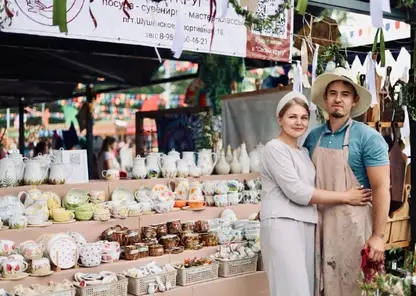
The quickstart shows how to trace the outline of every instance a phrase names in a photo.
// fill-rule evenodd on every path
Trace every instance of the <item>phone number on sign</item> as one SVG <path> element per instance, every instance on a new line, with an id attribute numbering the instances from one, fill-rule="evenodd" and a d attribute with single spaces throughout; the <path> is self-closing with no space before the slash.
<path id="1" fill-rule="evenodd" d="M 173 41 L 174 39 L 174 34 L 166 33 L 146 33 L 146 38 L 148 38 L 158 40 L 166 40 Z M 207 45 L 208 43 L 208 38 L 186 36 L 184 39 L 185 44 L 186 43 L 190 43 L 200 45 Z"/>

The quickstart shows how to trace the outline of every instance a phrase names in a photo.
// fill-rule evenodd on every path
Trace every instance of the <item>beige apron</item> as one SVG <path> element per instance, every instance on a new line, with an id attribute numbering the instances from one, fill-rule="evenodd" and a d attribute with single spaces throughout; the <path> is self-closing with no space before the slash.
<path id="1" fill-rule="evenodd" d="M 360 277 L 361 251 L 372 232 L 372 216 L 371 205 L 362 206 L 336 205 L 334 206 L 319 206 L 319 220 L 316 233 L 316 267 L 315 296 L 321 295 L 328 296 L 361 296 L 361 291 L 357 282 Z M 348 163 L 350 127 L 353 121 L 350 120 L 346 131 L 342 150 L 338 149 L 322 148 L 320 144 L 323 133 L 320 137 L 312 155 L 312 160 L 316 168 L 316 188 L 341 192 L 360 185 L 353 173 Z"/>

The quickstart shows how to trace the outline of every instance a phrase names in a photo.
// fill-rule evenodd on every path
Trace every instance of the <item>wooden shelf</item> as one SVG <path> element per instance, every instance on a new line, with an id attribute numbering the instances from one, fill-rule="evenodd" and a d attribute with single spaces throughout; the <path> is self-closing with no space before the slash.
<path id="1" fill-rule="evenodd" d="M 379 123 L 379 127 L 382 128 L 387 128 L 391 127 L 391 122 L 378 122 Z M 375 128 L 377 123 L 377 122 L 366 122 L 364 123 L 371 127 Z M 397 122 L 398 127 L 403 127 L 403 122 Z"/>
<path id="2" fill-rule="evenodd" d="M 409 247 L 410 243 L 409 241 L 401 241 L 403 242 L 398 242 L 385 244 L 385 249 L 386 251 L 394 248 L 404 248 Z"/>

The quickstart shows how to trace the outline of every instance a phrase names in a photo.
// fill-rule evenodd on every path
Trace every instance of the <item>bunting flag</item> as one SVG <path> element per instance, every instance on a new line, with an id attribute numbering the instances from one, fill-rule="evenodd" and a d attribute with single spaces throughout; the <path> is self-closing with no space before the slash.
<path id="1" fill-rule="evenodd" d="M 68 32 L 67 21 L 67 0 L 54 0 L 53 3 L 53 25 L 59 27 L 60 32 Z"/>
<path id="2" fill-rule="evenodd" d="M 296 11 L 301 15 L 304 15 L 306 11 L 308 4 L 308 0 L 298 0 L 297 3 L 296 7 Z"/>

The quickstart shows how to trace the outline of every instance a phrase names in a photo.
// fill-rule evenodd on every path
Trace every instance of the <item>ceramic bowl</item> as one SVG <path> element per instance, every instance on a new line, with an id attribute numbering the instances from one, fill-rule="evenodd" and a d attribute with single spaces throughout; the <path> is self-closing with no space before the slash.
<path id="1" fill-rule="evenodd" d="M 78 207 L 88 202 L 89 198 L 87 193 L 83 190 L 74 188 L 70 190 L 64 198 L 62 202 L 62 204 L 65 208 L 70 210 L 74 210 Z"/>
<path id="2" fill-rule="evenodd" d="M 111 200 L 114 201 L 120 201 L 127 200 L 134 201 L 134 196 L 131 190 L 124 188 L 123 188 L 119 187 L 121 188 L 116 188 L 111 195 Z"/>
<path id="3" fill-rule="evenodd" d="M 92 219 L 94 215 L 94 212 L 92 211 L 84 211 L 78 212 L 80 211 L 75 211 L 75 218 L 78 220 L 83 221 L 87 221 Z"/>

